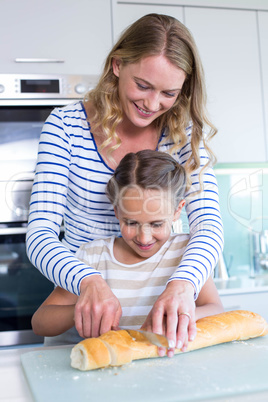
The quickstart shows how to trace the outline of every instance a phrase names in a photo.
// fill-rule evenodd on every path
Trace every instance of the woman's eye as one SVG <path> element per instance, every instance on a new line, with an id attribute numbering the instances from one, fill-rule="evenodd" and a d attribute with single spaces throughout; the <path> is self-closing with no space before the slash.
<path id="1" fill-rule="evenodd" d="M 148 86 L 140 84 L 141 83 L 136 83 L 138 87 L 139 88 L 143 90 L 149 89 L 148 88 Z"/>
<path id="2" fill-rule="evenodd" d="M 165 95 L 169 97 L 174 97 L 177 95 L 175 93 L 165 92 L 164 93 Z"/>

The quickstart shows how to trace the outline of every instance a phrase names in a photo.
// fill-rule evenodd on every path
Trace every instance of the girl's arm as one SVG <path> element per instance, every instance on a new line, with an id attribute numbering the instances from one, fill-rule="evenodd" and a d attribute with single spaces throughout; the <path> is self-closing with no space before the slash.
<path id="1" fill-rule="evenodd" d="M 195 312 L 196 316 L 196 320 L 208 316 L 218 314 L 224 311 L 224 309 L 216 287 L 212 277 L 210 277 L 202 288 L 196 301 L 196 310 Z"/>
<path id="2" fill-rule="evenodd" d="M 32 318 L 32 326 L 34 333 L 40 336 L 54 336 L 59 335 L 63 333 L 74 326 L 74 312 L 75 304 L 77 300 L 77 296 L 57 286 L 48 297 L 42 304 L 34 314 Z"/>

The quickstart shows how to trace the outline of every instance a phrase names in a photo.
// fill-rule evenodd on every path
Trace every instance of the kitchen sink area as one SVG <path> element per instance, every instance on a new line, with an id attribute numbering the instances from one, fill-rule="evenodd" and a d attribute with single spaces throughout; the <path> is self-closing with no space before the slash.
<path id="1" fill-rule="evenodd" d="M 231 277 L 227 279 L 214 279 L 217 288 L 223 304 L 225 311 L 236 310 L 246 310 L 253 311 L 263 316 L 268 321 L 268 311 L 267 307 L 268 303 L 268 275 L 265 274 L 252 278 L 246 276 L 236 277 Z"/>
<path id="2" fill-rule="evenodd" d="M 246 276 L 234 277 L 236 276 L 227 278 L 229 279 L 214 278 L 214 281 L 218 290 L 221 295 L 227 294 L 231 294 L 235 292 L 245 293 L 265 291 L 268 291 L 268 273 L 266 274 L 260 275 L 256 277 L 252 278 Z"/>
<path id="3" fill-rule="evenodd" d="M 268 244 L 267 240 L 268 220 L 268 171 L 266 163 L 222 163 L 214 166 L 219 188 L 220 205 L 224 227 L 225 239 L 223 257 L 218 261 L 223 265 L 216 267 L 214 280 L 222 300 L 225 310 L 244 309 L 255 311 L 268 320 L 268 271 L 267 267 L 268 261 Z"/>

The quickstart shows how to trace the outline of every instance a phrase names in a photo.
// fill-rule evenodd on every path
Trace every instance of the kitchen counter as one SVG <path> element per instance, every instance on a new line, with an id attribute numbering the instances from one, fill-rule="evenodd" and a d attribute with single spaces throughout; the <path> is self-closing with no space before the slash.
<path id="1" fill-rule="evenodd" d="M 260 276 L 256 276 L 255 278 L 250 278 L 246 276 L 232 277 L 226 280 L 214 279 L 217 288 L 225 311 L 236 310 L 247 310 L 252 311 L 261 315 L 268 321 L 268 312 L 267 308 L 268 298 L 268 274 Z"/>
<path id="2" fill-rule="evenodd" d="M 39 345 L 34 345 L 16 348 L 0 348 L 0 402 L 34 402 L 33 397 L 21 364 L 21 355 L 33 351 L 44 351 L 52 349 L 59 349 L 59 347 L 51 348 L 46 348 Z M 268 292 L 268 274 L 254 278 L 242 277 L 232 277 L 227 280 L 222 280 L 214 279 L 220 295 L 232 295 L 248 293 Z M 268 401 L 268 391 L 258 393 L 233 397 L 228 397 L 228 402 L 251 402 Z M 227 398 L 218 398 L 217 401 L 220 402 L 227 401 Z M 264 338 L 268 349 L 268 335 Z M 66 346 L 62 346 L 61 348 L 66 348 Z"/>
<path id="3" fill-rule="evenodd" d="M 40 355 L 45 351 L 52 349 L 59 349 L 59 347 L 55 348 L 33 347 L 24 347 L 24 348 L 0 350 L 0 387 L 1 391 L 0 396 L 0 402 L 34 402 L 28 383 L 21 364 L 21 355 L 33 351 L 40 351 Z M 268 400 L 268 389 L 267 391 L 257 392 L 235 396 L 230 396 L 224 398 L 220 397 L 216 399 L 214 397 L 212 401 L 225 402 L 253 402 L 263 402 Z M 268 349 L 268 336 L 250 341 L 253 347 Z M 205 349 L 191 353 L 187 356 L 195 357 L 194 353 L 212 353 L 208 350 L 214 348 L 213 353 L 218 351 L 223 345 L 210 348 L 206 348 L 207 352 L 203 352 Z M 154 362 L 146 360 L 146 361 L 130 364 L 141 364 L 140 367 L 147 366 L 154 367 Z M 113 382 L 117 382 L 119 378 L 123 373 L 119 367 L 117 377 L 113 377 Z M 240 345 L 229 345 L 233 348 L 240 347 L 245 347 L 245 341 Z M 167 360 L 163 364 L 171 363 L 171 359 L 163 358 Z M 159 366 L 162 359 L 151 359 L 157 361 Z M 104 372 L 99 372 L 96 377 L 101 377 Z M 198 400 L 208 401 L 208 399 L 203 399 L 199 396 Z M 77 377 L 81 376 L 80 372 L 75 376 Z M 102 386 L 101 381 L 96 386 Z M 83 402 L 84 400 L 80 398 L 78 402 Z M 66 349 L 66 345 L 60 348 L 62 349 Z M 148 367 L 145 369 L 147 374 L 149 369 Z M 149 399 L 145 396 L 144 402 Z M 33 364 L 33 370 L 37 369 Z M 68 396 L 64 398 L 68 402 Z M 165 367 L 163 369 L 164 374 L 166 371 Z M 254 361 L 252 361 L 252 365 L 254 366 Z M 187 376 L 191 377 L 189 372 Z M 179 358 L 177 355 L 174 359 Z M 214 364 L 218 364 L 216 360 Z M 207 374 L 203 372 L 201 375 Z M 127 368 L 124 371 L 126 374 Z M 180 401 L 179 396 L 177 401 Z M 142 402 L 142 398 L 139 400 Z M 177 399 L 171 399 L 175 401 Z M 215 360 L 217 359 L 215 355 Z M 91 400 L 90 398 L 86 400 Z"/>
<path id="4" fill-rule="evenodd" d="M 225 280 L 216 278 L 213 279 L 220 295 L 235 294 L 262 292 L 268 292 L 268 274 L 264 275 L 258 275 L 257 274 L 255 278 L 251 278 L 247 276 L 243 276 L 231 277 Z"/>
<path id="5" fill-rule="evenodd" d="M 33 349 L 29 348 L 24 348 L 12 349 L 10 348 L 5 350 L 3 349 L 0 350 L 0 390 L 1 388 L 0 397 L 0 401 L 7 402 L 32 402 L 33 400 L 26 380 L 21 366 L 20 359 L 20 354 Z"/>
<path id="6" fill-rule="evenodd" d="M 23 370 L 21 363 L 21 356 L 23 353 L 27 353 L 31 351 L 40 351 L 54 348 L 47 348 L 40 346 L 37 347 L 31 346 L 27 347 L 9 348 L 6 349 L 2 348 L 0 350 L 0 390 L 1 388 L 0 397 L 0 402 L 34 402 L 32 395 L 25 376 Z"/>

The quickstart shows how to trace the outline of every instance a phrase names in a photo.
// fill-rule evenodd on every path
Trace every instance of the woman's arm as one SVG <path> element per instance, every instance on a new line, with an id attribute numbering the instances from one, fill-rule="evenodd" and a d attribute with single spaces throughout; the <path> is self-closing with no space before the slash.
<path id="1" fill-rule="evenodd" d="M 206 316 L 218 314 L 224 311 L 218 292 L 211 276 L 208 279 L 202 288 L 196 301 L 196 307 L 194 313 L 194 317 L 188 307 L 183 307 L 179 314 L 178 320 L 181 327 L 186 328 L 186 335 L 188 326 L 189 337 L 186 336 L 182 345 L 182 351 L 187 351 L 188 339 L 191 341 L 195 338 L 191 337 L 193 329 L 190 328 L 191 321 L 194 319 L 197 320 Z M 190 314 L 190 317 L 185 314 L 181 313 L 186 312 Z"/>
<path id="2" fill-rule="evenodd" d="M 202 186 L 200 183 L 199 173 L 204 166 L 208 161 L 208 155 L 201 142 L 199 150 L 201 164 L 200 168 L 191 175 L 192 184 L 189 190 L 185 196 L 186 202 L 186 208 L 189 224 L 190 239 L 182 259 L 178 268 L 175 273 L 171 276 L 170 281 L 175 280 L 186 280 L 193 284 L 195 291 L 195 299 L 197 298 L 200 291 L 205 282 L 211 275 L 217 263 L 220 254 L 223 248 L 223 226 L 220 211 L 217 181 L 212 167 L 207 167 L 202 175 Z M 183 165 L 185 164 L 191 151 L 190 136 L 189 141 L 179 153 L 179 162 Z"/>
<path id="3" fill-rule="evenodd" d="M 74 312 L 75 304 L 77 300 L 77 296 L 57 286 L 53 291 L 48 297 L 42 304 L 34 314 L 32 318 L 32 327 L 35 334 L 42 336 L 54 336 L 59 335 L 63 333 L 74 326 Z"/>
<path id="4" fill-rule="evenodd" d="M 200 185 L 199 174 L 202 168 L 208 161 L 208 155 L 201 141 L 199 152 L 201 164 L 200 168 L 191 175 L 192 184 L 185 197 L 186 201 L 186 210 L 189 222 L 190 239 L 179 266 L 169 280 L 166 289 L 157 300 L 144 324 L 155 332 L 162 333 L 163 323 L 167 315 L 167 320 L 166 335 L 171 339 L 176 341 L 178 348 L 187 344 L 188 340 L 193 340 L 196 334 L 195 315 L 195 307 L 194 300 L 196 300 L 201 289 L 204 284 L 211 275 L 223 248 L 223 228 L 219 205 L 217 182 L 212 167 L 207 167 L 202 176 L 203 186 Z M 177 158 L 179 163 L 184 166 L 192 152 L 191 147 L 191 127 L 187 129 L 188 142 L 179 152 Z M 167 152 L 171 144 L 163 144 L 160 148 L 161 151 Z M 189 323 L 187 316 L 179 315 L 182 311 L 190 314 L 191 318 Z"/>
<path id="5" fill-rule="evenodd" d="M 206 282 L 202 288 L 196 301 L 196 310 L 195 312 L 196 320 L 208 316 L 218 314 L 224 311 L 224 309 L 221 300 L 214 282 L 211 276 Z"/>
<path id="6" fill-rule="evenodd" d="M 33 265 L 37 267 L 42 274 L 55 284 L 75 294 L 79 294 L 81 281 L 84 277 L 100 273 L 90 267 L 81 263 L 68 248 L 61 243 L 58 238 L 64 215 L 66 212 L 66 200 L 69 183 L 69 166 L 71 159 L 71 134 L 72 128 L 67 122 L 66 117 L 60 109 L 55 109 L 51 114 L 45 123 L 42 132 L 39 143 L 38 157 L 35 176 L 30 203 L 29 220 L 26 239 L 27 254 Z"/>
<path id="7" fill-rule="evenodd" d="M 66 205 L 67 194 L 70 183 L 78 180 L 74 173 L 70 173 L 69 165 L 76 162 L 71 157 L 76 151 L 72 147 L 75 135 L 78 142 L 82 138 L 76 147 L 80 153 L 89 145 L 84 143 L 82 134 L 88 130 L 88 125 L 81 104 L 78 103 L 62 110 L 56 109 L 52 112 L 45 124 L 40 138 L 35 178 L 31 195 L 29 219 L 26 241 L 27 253 L 32 264 L 37 267 L 42 274 L 55 284 L 75 294 L 80 296 L 77 303 L 75 315 L 76 327 L 81 337 L 99 336 L 100 331 L 108 331 L 112 325 L 116 325 L 121 315 L 121 308 L 118 300 L 110 291 L 109 287 L 97 271 L 88 264 L 81 262 L 74 254 L 79 245 L 91 235 L 85 232 L 86 224 L 79 219 L 75 221 Z M 78 244 L 70 251 L 58 238 L 63 217 L 68 218 L 68 225 L 72 228 L 70 238 Z M 98 313 L 92 310 L 95 302 L 93 298 L 98 289 Z M 81 191 L 85 197 L 90 196 L 82 187 Z M 82 206 L 85 201 L 81 197 L 80 203 Z M 110 317 L 104 322 L 101 317 Z M 100 325 L 91 326 L 92 321 Z M 83 171 L 83 179 L 88 178 Z M 89 135 L 84 135 L 87 140 Z"/>

